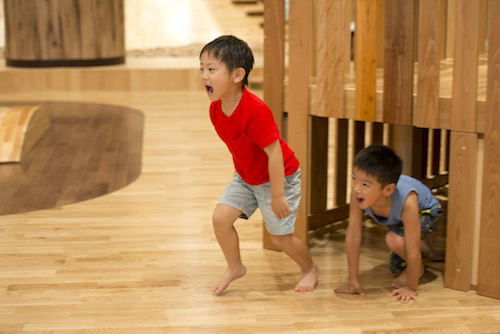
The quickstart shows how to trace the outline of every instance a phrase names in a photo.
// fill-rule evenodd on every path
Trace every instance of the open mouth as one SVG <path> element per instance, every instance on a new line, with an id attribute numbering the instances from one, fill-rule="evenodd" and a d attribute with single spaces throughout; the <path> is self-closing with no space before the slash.
<path id="1" fill-rule="evenodd" d="M 213 92 L 213 88 L 212 87 L 207 85 L 208 86 L 205 86 L 206 89 L 208 94 L 214 93 Z"/>
<path id="2" fill-rule="evenodd" d="M 357 205 L 361 205 L 364 201 L 364 198 L 360 197 L 356 197 L 356 202 L 359 204 Z"/>

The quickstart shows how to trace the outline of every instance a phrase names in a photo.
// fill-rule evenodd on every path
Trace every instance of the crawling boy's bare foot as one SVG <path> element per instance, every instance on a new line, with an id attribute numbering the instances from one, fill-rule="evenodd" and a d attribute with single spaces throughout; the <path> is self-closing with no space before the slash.
<path id="1" fill-rule="evenodd" d="M 240 278 L 246 274 L 246 268 L 242 265 L 235 268 L 228 268 L 221 279 L 213 289 L 213 293 L 217 294 L 217 295 L 223 292 L 230 284 L 230 283 L 236 279 Z"/>
<path id="2" fill-rule="evenodd" d="M 299 292 L 309 292 L 314 290 L 317 284 L 319 275 L 320 273 L 319 269 L 315 264 L 313 268 L 313 269 L 309 271 L 302 272 L 302 276 L 301 278 L 295 287 L 294 291 Z"/>
<path id="3" fill-rule="evenodd" d="M 407 269 L 405 269 L 397 278 L 392 281 L 391 286 L 397 289 L 406 286 L 407 278 Z M 422 265 L 421 270 L 421 272 L 419 278 L 424 274 L 424 269 Z"/>

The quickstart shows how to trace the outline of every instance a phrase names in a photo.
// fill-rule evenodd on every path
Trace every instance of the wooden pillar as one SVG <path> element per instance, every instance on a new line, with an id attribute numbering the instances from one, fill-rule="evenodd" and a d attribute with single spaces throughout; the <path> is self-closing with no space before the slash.
<path id="1" fill-rule="evenodd" d="M 414 29 L 415 3 L 411 0 L 386 0 L 385 21 L 386 26 L 385 30 L 384 85 L 383 118 L 384 122 L 393 124 L 408 125 L 412 125 L 413 103 L 414 34 Z"/>
<path id="2" fill-rule="evenodd" d="M 36 67 L 67 66 L 89 66 L 119 64 L 125 62 L 124 13 L 124 0 L 110 0 L 106 1 L 92 0 L 76 0 L 72 1 L 58 0 L 4 0 L 6 33 L 6 45 L 5 52 L 6 64 L 10 66 Z"/>
<path id="3" fill-rule="evenodd" d="M 309 149 L 310 145 L 309 134 L 310 79 L 311 13 L 312 0 L 290 1 L 289 24 L 289 81 L 287 98 L 288 100 L 288 142 L 300 162 L 302 171 L 302 198 L 299 209 L 299 214 L 296 222 L 295 231 L 295 235 L 307 243 L 308 241 L 308 229 L 307 222 L 309 211 L 309 186 L 310 178 Z"/>
<path id="4" fill-rule="evenodd" d="M 264 7 L 264 80 L 263 87 L 264 101 L 269 107 L 273 113 L 274 118 L 282 135 L 285 136 L 283 123 L 284 119 L 284 77 L 285 67 L 284 48 L 285 34 L 284 30 L 285 26 L 285 12 L 283 0 L 265 0 Z M 272 242 L 269 234 L 263 225 L 263 248 L 277 250 L 276 246 Z"/>
<path id="5" fill-rule="evenodd" d="M 377 33 L 377 22 L 378 0 L 356 0 L 356 21 L 355 44 L 355 62 L 356 76 L 355 80 L 356 90 L 355 115 L 355 119 L 359 121 L 375 121 L 376 78 Z"/>
<path id="6" fill-rule="evenodd" d="M 471 286 L 473 254 L 473 236 L 476 205 L 475 201 L 476 181 L 477 149 L 477 134 L 473 133 L 453 132 L 452 130 L 450 141 L 449 195 L 446 246 L 445 277 L 445 287 L 466 291 L 470 290 Z"/>
<path id="7" fill-rule="evenodd" d="M 484 144 L 484 156 L 482 190 L 481 226 L 479 248 L 478 293 L 490 297 L 500 298 L 500 252 L 500 178 L 500 21 L 497 16 L 500 11 L 500 0 L 490 0 L 488 38 L 489 42 L 488 53 L 488 69 L 486 125 Z"/>

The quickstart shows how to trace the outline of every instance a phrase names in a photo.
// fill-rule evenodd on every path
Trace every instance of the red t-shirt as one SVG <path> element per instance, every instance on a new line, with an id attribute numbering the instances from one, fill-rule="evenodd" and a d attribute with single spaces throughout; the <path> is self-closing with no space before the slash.
<path id="1" fill-rule="evenodd" d="M 222 111 L 221 106 L 221 100 L 213 102 L 210 107 L 210 118 L 219 136 L 226 144 L 232 154 L 235 167 L 237 172 L 243 179 L 247 183 L 251 185 L 257 185 L 269 182 L 268 163 L 267 153 L 262 149 L 279 139 L 283 155 L 285 176 L 289 176 L 297 171 L 299 163 L 293 152 L 286 143 L 280 136 L 278 128 L 271 111 L 265 103 L 258 97 L 243 88 L 243 95 L 238 105 L 230 117 L 226 116 Z"/>

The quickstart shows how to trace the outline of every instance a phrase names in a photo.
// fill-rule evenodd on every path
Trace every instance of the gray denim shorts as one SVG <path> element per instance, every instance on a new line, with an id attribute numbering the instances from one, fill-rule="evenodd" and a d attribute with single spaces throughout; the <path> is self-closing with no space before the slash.
<path id="1" fill-rule="evenodd" d="M 233 207 L 243 212 L 240 218 L 247 219 L 255 212 L 257 208 L 260 208 L 265 224 L 266 229 L 270 234 L 277 235 L 285 235 L 293 233 L 295 229 L 295 221 L 298 214 L 299 205 L 301 197 L 301 180 L 300 178 L 301 172 L 300 167 L 295 173 L 289 176 L 285 177 L 285 196 L 292 211 L 290 215 L 282 219 L 278 219 L 272 211 L 271 200 L 270 182 L 254 186 L 247 184 L 237 172 L 231 181 L 224 191 L 218 203 Z"/>

